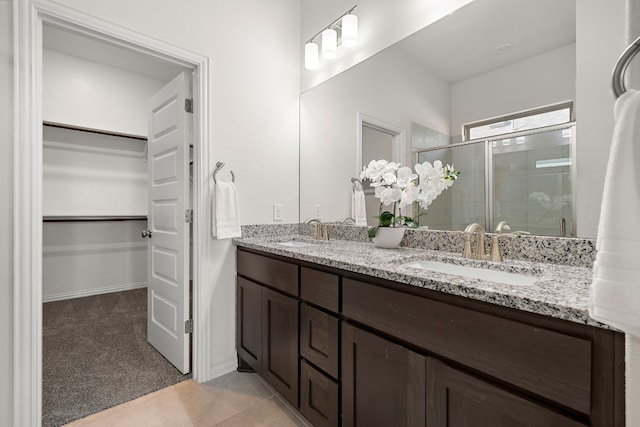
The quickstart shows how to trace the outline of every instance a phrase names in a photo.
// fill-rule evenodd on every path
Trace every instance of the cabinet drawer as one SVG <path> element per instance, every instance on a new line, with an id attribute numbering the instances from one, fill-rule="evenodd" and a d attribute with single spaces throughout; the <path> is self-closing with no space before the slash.
<path id="1" fill-rule="evenodd" d="M 460 307 L 354 280 L 343 279 L 343 314 L 347 317 L 416 345 L 428 351 L 469 367 L 533 393 L 589 415 L 591 404 L 591 390 L 592 348 L 591 341 Z"/>
<path id="2" fill-rule="evenodd" d="M 304 267 L 301 267 L 300 296 L 304 300 L 336 313 L 339 312 L 339 276 Z"/>
<path id="3" fill-rule="evenodd" d="M 300 412 L 307 418 L 317 427 L 330 427 L 338 426 L 339 414 L 339 388 L 337 383 L 304 361 L 301 362 L 301 393 Z"/>
<path id="4" fill-rule="evenodd" d="M 302 356 L 326 372 L 334 378 L 338 378 L 339 354 L 339 320 L 335 317 L 305 304 L 301 304 L 301 328 L 300 351 Z"/>
<path id="5" fill-rule="evenodd" d="M 269 286 L 291 295 L 298 296 L 298 266 L 286 262 L 240 250 L 237 251 L 237 270 L 240 275 L 250 278 L 258 282 Z"/>
<path id="6" fill-rule="evenodd" d="M 429 396 L 427 398 L 427 426 L 447 426 L 451 427 L 481 425 L 486 426 L 519 426 L 528 425 L 556 427 L 587 427 L 583 423 L 573 420 L 555 411 L 502 389 L 496 386 L 451 367 L 430 357 L 427 361 L 427 372 Z"/>

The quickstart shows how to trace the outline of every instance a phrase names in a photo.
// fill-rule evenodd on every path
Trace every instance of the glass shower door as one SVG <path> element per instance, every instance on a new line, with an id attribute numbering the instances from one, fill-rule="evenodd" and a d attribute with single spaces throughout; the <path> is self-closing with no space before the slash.
<path id="1" fill-rule="evenodd" d="M 575 236 L 575 229 L 573 220 L 572 191 L 572 154 L 571 150 L 574 127 L 491 141 L 490 169 L 493 173 L 489 174 L 490 204 L 488 212 L 490 229 L 493 230 L 500 221 L 507 221 L 511 226 L 512 231 L 525 231 L 536 235 L 559 236 Z"/>

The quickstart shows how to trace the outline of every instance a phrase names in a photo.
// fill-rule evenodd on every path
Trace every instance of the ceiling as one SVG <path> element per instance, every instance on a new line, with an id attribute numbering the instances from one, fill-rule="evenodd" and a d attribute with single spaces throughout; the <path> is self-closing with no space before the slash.
<path id="1" fill-rule="evenodd" d="M 457 82 L 576 42 L 576 25 L 575 0 L 476 0 L 396 44 L 406 52 L 449 83 Z M 505 53 L 497 53 L 494 48 L 504 44 L 512 44 L 512 48 Z"/>
<path id="2" fill-rule="evenodd" d="M 94 39 L 86 35 L 73 32 L 48 25 L 43 25 L 43 48 L 49 49 L 123 70 L 169 82 L 181 72 L 188 69 L 158 58 L 131 50 L 103 40 Z"/>

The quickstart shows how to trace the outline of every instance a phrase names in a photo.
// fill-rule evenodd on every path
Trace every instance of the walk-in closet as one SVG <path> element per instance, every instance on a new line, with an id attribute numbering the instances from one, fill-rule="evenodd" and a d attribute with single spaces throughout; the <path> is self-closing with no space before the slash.
<path id="1" fill-rule="evenodd" d="M 57 28 L 45 26 L 43 57 L 43 144 L 42 148 L 43 230 L 42 279 L 43 321 L 43 426 L 59 426 L 189 378 L 148 342 L 147 323 L 150 255 L 148 133 L 148 100 L 184 70 L 155 59 Z M 188 203 L 191 194 L 182 194 Z M 190 263 L 187 258 L 186 269 L 188 274 Z M 187 157 L 184 168 L 189 168 Z"/>

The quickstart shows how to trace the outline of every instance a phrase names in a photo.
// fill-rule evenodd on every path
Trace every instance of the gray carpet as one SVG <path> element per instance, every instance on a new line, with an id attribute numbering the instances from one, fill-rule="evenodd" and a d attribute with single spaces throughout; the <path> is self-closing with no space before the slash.
<path id="1" fill-rule="evenodd" d="M 61 425 L 188 379 L 191 375 L 183 375 L 146 341 L 146 288 L 129 291 L 47 303 L 43 305 L 43 426 L 48 427 Z"/>

